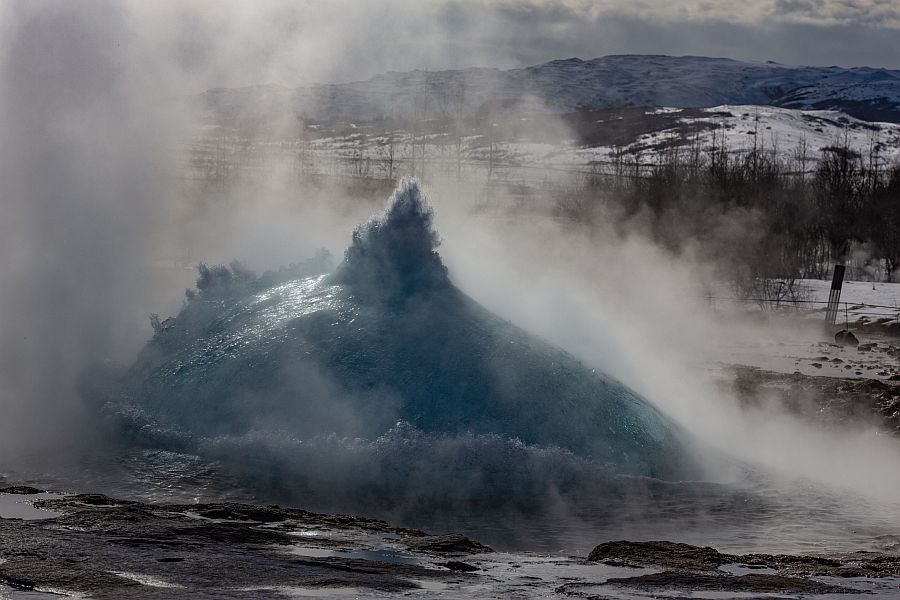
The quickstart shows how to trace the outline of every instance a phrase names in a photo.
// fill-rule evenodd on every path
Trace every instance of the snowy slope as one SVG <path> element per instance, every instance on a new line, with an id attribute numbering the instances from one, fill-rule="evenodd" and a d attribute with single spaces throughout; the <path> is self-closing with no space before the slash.
<path id="1" fill-rule="evenodd" d="M 815 111 L 795 110 L 766 106 L 743 106 L 723 105 L 704 110 L 707 116 L 689 116 L 681 119 L 677 127 L 640 136 L 630 147 L 635 150 L 640 149 L 646 157 L 663 151 L 671 144 L 699 143 L 702 148 L 710 148 L 723 142 L 730 152 L 744 152 L 754 148 L 776 153 L 785 158 L 795 156 L 802 144 L 806 144 L 807 160 L 806 167 L 810 167 L 821 158 L 823 150 L 846 144 L 849 149 L 867 158 L 872 151 L 876 160 L 883 164 L 892 164 L 900 160 L 900 125 L 891 123 L 872 123 L 857 119 L 836 111 Z M 690 125 L 705 124 L 710 126 L 704 130 Z M 597 148 L 597 152 L 608 154 L 607 149 Z"/>
<path id="2" fill-rule="evenodd" d="M 487 135 L 474 135 L 464 138 L 459 148 L 460 158 L 470 170 L 481 164 L 484 169 L 491 159 L 495 168 L 504 168 L 506 175 L 526 182 L 530 178 L 545 179 L 548 170 L 571 171 L 589 171 L 612 160 L 617 149 L 649 165 L 674 149 L 695 146 L 707 153 L 723 144 L 729 153 L 743 153 L 755 148 L 767 154 L 774 153 L 796 170 L 814 170 L 826 149 L 844 145 L 867 161 L 871 157 L 883 166 L 900 162 L 900 124 L 865 122 L 835 111 L 805 111 L 766 106 L 746 106 L 724 105 L 701 110 L 663 109 L 647 110 L 647 118 L 665 117 L 666 121 L 648 133 L 635 134 L 630 143 L 614 146 L 607 143 L 583 144 L 573 139 L 536 139 L 528 135 L 491 142 Z M 331 158 L 343 159 L 352 163 L 361 156 L 373 159 L 383 167 L 388 138 L 383 134 L 362 135 L 354 130 L 342 135 L 323 135 L 315 139 L 294 143 L 289 150 L 334 169 Z M 434 134 L 423 138 L 404 131 L 394 131 L 396 169 L 414 157 L 425 157 L 436 172 L 456 173 L 456 145 L 447 143 L 447 134 Z M 806 149 L 805 161 L 798 157 L 803 143 Z"/>
<path id="3" fill-rule="evenodd" d="M 229 90 L 219 89 L 206 92 L 201 98 L 218 119 L 259 114 L 280 106 L 308 120 L 350 120 L 358 122 L 382 118 L 413 119 L 469 116 L 493 107 L 516 108 L 523 111 L 549 110 L 566 112 L 581 108 L 602 108 L 628 106 L 710 107 L 725 104 L 774 104 L 794 108 L 838 109 L 867 120 L 900 120 L 900 71 L 868 68 L 802 67 L 771 63 L 745 62 L 722 58 L 623 55 L 584 60 L 574 58 L 506 71 L 485 68 L 439 71 L 389 72 L 364 81 L 341 84 L 304 86 L 293 90 L 268 86 Z"/>
<path id="4" fill-rule="evenodd" d="M 900 323 L 900 284 L 894 283 L 859 281 L 844 281 L 840 300 L 847 306 L 841 305 L 841 321 L 846 320 L 851 323 L 855 323 L 861 320 L 868 321 L 880 321 L 885 325 Z M 827 281 L 810 279 L 800 282 L 808 292 L 809 300 L 822 303 L 827 302 L 830 291 L 831 282 Z M 817 306 L 818 312 L 824 313 L 824 308 Z"/>
<path id="5" fill-rule="evenodd" d="M 788 108 L 821 109 L 840 110 L 866 120 L 900 122 L 900 79 L 886 79 L 859 83 L 848 84 L 839 82 L 803 87 L 778 99 L 776 104 Z"/>

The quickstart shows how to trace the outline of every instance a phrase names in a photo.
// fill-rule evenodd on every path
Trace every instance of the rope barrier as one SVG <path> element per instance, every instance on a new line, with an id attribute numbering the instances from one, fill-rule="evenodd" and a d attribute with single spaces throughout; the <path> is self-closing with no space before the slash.
<path id="1" fill-rule="evenodd" d="M 789 299 L 755 298 L 742 298 L 709 296 L 696 296 L 699 299 L 738 302 L 754 302 L 777 303 L 814 304 L 828 305 L 828 301 Z M 872 304 L 857 302 L 842 301 L 838 303 L 845 307 L 874 308 L 880 308 L 894 310 L 900 312 L 900 306 L 892 306 Z"/>

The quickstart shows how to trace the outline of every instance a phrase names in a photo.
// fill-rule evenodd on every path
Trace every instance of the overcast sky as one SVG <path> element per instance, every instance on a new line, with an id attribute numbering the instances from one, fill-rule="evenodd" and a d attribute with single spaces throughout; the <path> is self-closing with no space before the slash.
<path id="1" fill-rule="evenodd" d="M 144 38 L 142 45 L 175 64 L 187 74 L 184 85 L 195 88 L 271 83 L 294 86 L 307 82 L 345 81 L 366 78 L 385 70 L 438 69 L 472 66 L 518 67 L 573 56 L 584 58 L 626 53 L 718 56 L 760 61 L 771 60 L 792 64 L 900 67 L 900 0 L 277 0 L 123 0 L 114 6 L 127 9 L 128 18 L 106 19 L 110 4 L 105 0 L 21 0 L 0 6 L 0 18 L 12 25 L 25 19 L 21 14 L 79 7 L 94 22 L 119 29 L 109 34 L 116 39 Z"/>

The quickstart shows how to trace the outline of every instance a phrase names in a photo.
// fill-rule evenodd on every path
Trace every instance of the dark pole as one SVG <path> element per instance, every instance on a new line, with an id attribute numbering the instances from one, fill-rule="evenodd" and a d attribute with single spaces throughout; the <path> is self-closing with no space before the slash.
<path id="1" fill-rule="evenodd" d="M 832 283 L 826 313 L 826 323 L 830 326 L 834 327 L 838 310 L 841 292 L 845 271 L 845 265 L 839 264 L 835 264 L 834 269 Z"/>

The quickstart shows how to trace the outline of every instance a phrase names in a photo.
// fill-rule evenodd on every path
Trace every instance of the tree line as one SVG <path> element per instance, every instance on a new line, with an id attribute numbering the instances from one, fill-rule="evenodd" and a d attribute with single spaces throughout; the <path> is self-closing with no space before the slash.
<path id="1" fill-rule="evenodd" d="M 828 277 L 835 262 L 849 263 L 856 277 L 867 275 L 877 280 L 900 279 L 900 165 L 884 163 L 874 145 L 864 154 L 852 149 L 845 135 L 842 141 L 824 149 L 816 161 L 803 142 L 789 154 L 756 146 L 744 152 L 730 152 L 721 138 L 705 149 L 696 144 L 672 146 L 651 163 L 643 162 L 639 154 L 616 150 L 611 169 L 608 164 L 556 195 L 555 209 L 558 215 L 588 225 L 602 219 L 625 231 L 640 229 L 676 253 L 692 249 L 719 261 L 736 275 L 746 279 L 771 278 Z"/>

